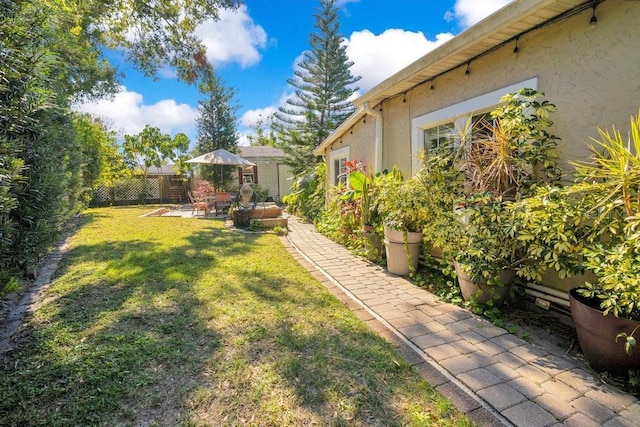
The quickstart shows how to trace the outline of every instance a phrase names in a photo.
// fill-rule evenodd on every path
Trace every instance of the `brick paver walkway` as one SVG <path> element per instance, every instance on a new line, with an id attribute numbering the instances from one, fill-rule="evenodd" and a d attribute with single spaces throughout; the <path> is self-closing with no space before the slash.
<path id="1" fill-rule="evenodd" d="M 640 404 L 637 398 L 609 386 L 597 384 L 582 362 L 565 354 L 564 350 L 549 344 L 530 343 L 459 307 L 440 301 L 429 292 L 415 286 L 406 279 L 389 274 L 383 269 L 357 256 L 315 231 L 314 227 L 289 217 L 289 235 L 282 239 L 293 255 L 358 315 L 385 338 L 396 344 L 401 352 L 441 394 L 446 395 L 464 412 L 480 425 L 512 425 L 525 427 L 567 425 L 572 426 L 640 426 Z"/>

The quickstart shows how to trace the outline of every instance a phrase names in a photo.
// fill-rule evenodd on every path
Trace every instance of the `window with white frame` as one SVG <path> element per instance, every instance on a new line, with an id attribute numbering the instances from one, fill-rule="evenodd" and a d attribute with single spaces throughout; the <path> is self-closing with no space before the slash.
<path id="1" fill-rule="evenodd" d="M 423 149 L 428 152 L 430 150 L 452 143 L 454 139 L 455 126 L 453 122 L 441 124 L 430 128 L 424 129 L 424 144 Z"/>
<path id="2" fill-rule="evenodd" d="M 341 183 L 346 184 L 347 179 L 346 172 L 346 158 L 340 158 L 334 160 L 334 169 L 335 173 L 334 180 L 335 184 Z"/>
<path id="3" fill-rule="evenodd" d="M 348 161 L 350 152 L 349 147 L 342 147 L 342 148 L 335 150 L 330 151 L 329 156 L 329 169 L 330 185 L 336 185 L 341 182 L 346 183 L 347 182 L 346 169 L 346 162 Z"/>
<path id="4" fill-rule="evenodd" d="M 451 142 L 457 132 L 468 127 L 467 122 L 472 116 L 472 125 L 482 118 L 490 118 L 487 113 L 499 105 L 501 98 L 506 94 L 515 92 L 522 88 L 528 88 L 537 89 L 537 77 L 499 89 L 491 92 L 412 119 L 412 134 L 411 141 L 413 158 L 412 165 L 412 174 L 416 174 L 420 166 L 420 153 L 425 150 L 436 148 L 444 143 Z"/>

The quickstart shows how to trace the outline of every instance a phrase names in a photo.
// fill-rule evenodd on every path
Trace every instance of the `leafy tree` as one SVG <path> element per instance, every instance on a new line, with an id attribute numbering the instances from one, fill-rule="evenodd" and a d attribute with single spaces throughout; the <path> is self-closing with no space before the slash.
<path id="1" fill-rule="evenodd" d="M 274 117 L 272 116 L 265 120 L 262 117 L 251 127 L 256 134 L 246 136 L 252 146 L 264 146 L 279 147 L 280 145 L 276 128 L 273 124 Z"/>
<path id="2" fill-rule="evenodd" d="M 83 184 L 87 189 L 92 189 L 101 184 L 109 186 L 118 178 L 126 174 L 126 170 L 125 163 L 116 140 L 115 132 L 108 129 L 106 125 L 98 118 L 93 117 L 88 114 L 75 113 L 73 116 L 73 122 L 77 138 L 81 147 L 84 159 L 83 166 Z"/>
<path id="3" fill-rule="evenodd" d="M 318 160 L 311 152 L 353 112 L 353 107 L 349 101 L 350 96 L 359 88 L 352 86 L 361 78 L 352 76 L 350 70 L 353 62 L 348 60 L 338 18 L 338 12 L 335 0 L 320 0 L 320 10 L 315 14 L 317 32 L 311 33 L 309 37 L 310 50 L 304 53 L 304 59 L 298 63 L 298 68 L 295 72 L 295 78 L 289 79 L 288 83 L 295 89 L 295 96 L 287 101 L 287 107 L 283 107 L 275 115 L 280 123 L 286 160 L 295 173 L 309 172 Z"/>
<path id="4" fill-rule="evenodd" d="M 176 68 L 181 79 L 188 82 L 193 82 L 208 69 L 205 49 L 201 41 L 193 32 L 201 23 L 219 18 L 219 9 L 235 9 L 240 4 L 240 0 L 192 0 L 186 1 L 164 0 L 122 0 L 118 1 L 106 0 L 90 0 L 67 2 L 58 0 L 59 5 L 72 11 L 74 20 L 69 23 L 73 25 L 71 31 L 82 36 L 95 46 L 101 45 L 110 48 L 124 48 L 130 61 L 136 65 L 145 75 L 155 77 L 158 69 L 165 65 Z"/>
<path id="5" fill-rule="evenodd" d="M 179 153 L 183 153 L 188 149 L 190 142 L 186 135 L 182 134 L 177 134 L 173 139 L 167 134 L 162 134 L 160 129 L 146 125 L 144 129 L 138 134 L 134 135 L 125 135 L 125 140 L 122 145 L 124 160 L 129 166 L 134 173 L 142 172 L 144 187 L 145 185 L 144 200 L 148 194 L 148 169 L 153 166 L 159 168 L 168 161 L 173 161 L 182 159 Z"/>
<path id="6" fill-rule="evenodd" d="M 30 17 L 32 25 L 47 36 L 42 40 L 48 48 L 61 61 L 49 71 L 66 84 L 61 95 L 78 98 L 89 97 L 100 97 L 117 91 L 118 72 L 101 53 L 102 48 L 123 50 L 131 64 L 148 76 L 155 77 L 158 69 L 167 65 L 176 69 L 180 79 L 186 82 L 193 82 L 210 70 L 204 45 L 194 33 L 198 26 L 206 21 L 219 19 L 219 9 L 235 9 L 240 4 L 240 0 L 193 0 L 187 1 L 161 0 L 81 0 L 5 0 L 1 3 L 0 10 L 12 8 L 20 11 L 20 15 Z"/>
<path id="7" fill-rule="evenodd" d="M 232 152 L 236 151 L 238 136 L 236 125 L 236 113 L 239 107 L 234 101 L 234 89 L 226 87 L 222 79 L 210 72 L 200 85 L 200 91 L 207 97 L 199 102 L 197 125 L 197 139 L 194 154 L 199 155 L 219 149 L 224 149 Z M 228 181 L 230 177 L 230 168 L 213 167 L 201 164 L 200 175 L 205 179 L 215 183 Z"/>
<path id="8" fill-rule="evenodd" d="M 178 175 L 185 175 L 182 179 L 186 179 L 186 174 L 191 170 L 191 166 L 185 162 L 191 157 L 187 151 L 191 143 L 188 137 L 183 133 L 179 133 L 174 136 L 173 142 L 176 147 L 177 152 L 174 158 L 172 159 L 174 163 L 174 169 Z"/>
<path id="9" fill-rule="evenodd" d="M 183 134 L 177 134 L 173 139 L 167 134 L 162 134 L 159 128 L 146 125 L 144 129 L 138 134 L 134 135 L 125 135 L 123 145 L 122 145 L 125 162 L 133 169 L 137 167 L 142 171 L 144 177 L 146 178 L 148 174 L 148 169 L 153 166 L 160 168 L 162 164 L 168 161 L 174 161 L 179 156 L 178 152 L 183 152 L 187 150 L 189 146 L 189 139 Z"/>

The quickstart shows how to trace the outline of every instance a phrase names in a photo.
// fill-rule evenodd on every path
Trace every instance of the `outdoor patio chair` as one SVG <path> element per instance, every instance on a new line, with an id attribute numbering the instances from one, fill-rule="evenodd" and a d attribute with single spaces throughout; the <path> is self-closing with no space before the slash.
<path id="1" fill-rule="evenodd" d="M 206 209 L 205 214 L 206 215 L 212 211 L 214 211 L 217 216 L 216 203 L 216 197 L 214 196 L 206 196 L 203 201 L 206 205 Z"/>
<path id="2" fill-rule="evenodd" d="M 224 213 L 228 212 L 233 200 L 232 193 L 228 192 L 216 192 L 215 202 L 216 216 L 219 212 Z"/>
<path id="3" fill-rule="evenodd" d="M 188 192 L 188 194 L 192 209 L 192 216 L 195 212 L 196 217 L 201 209 L 204 212 L 205 216 L 208 214 L 208 206 L 207 201 L 203 200 L 198 200 L 194 195 L 192 192 Z"/>

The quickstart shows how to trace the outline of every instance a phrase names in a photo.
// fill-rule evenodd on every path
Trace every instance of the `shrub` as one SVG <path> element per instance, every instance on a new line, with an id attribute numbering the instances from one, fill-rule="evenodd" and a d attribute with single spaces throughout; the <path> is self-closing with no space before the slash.
<path id="1" fill-rule="evenodd" d="M 314 221 L 317 216 L 324 210 L 325 202 L 325 194 L 326 166 L 324 162 L 320 162 L 315 165 L 313 171 L 299 175 L 295 179 L 291 189 L 291 193 L 283 197 L 283 201 L 287 206 L 287 210 L 291 213 L 299 216 L 308 221 Z"/>

